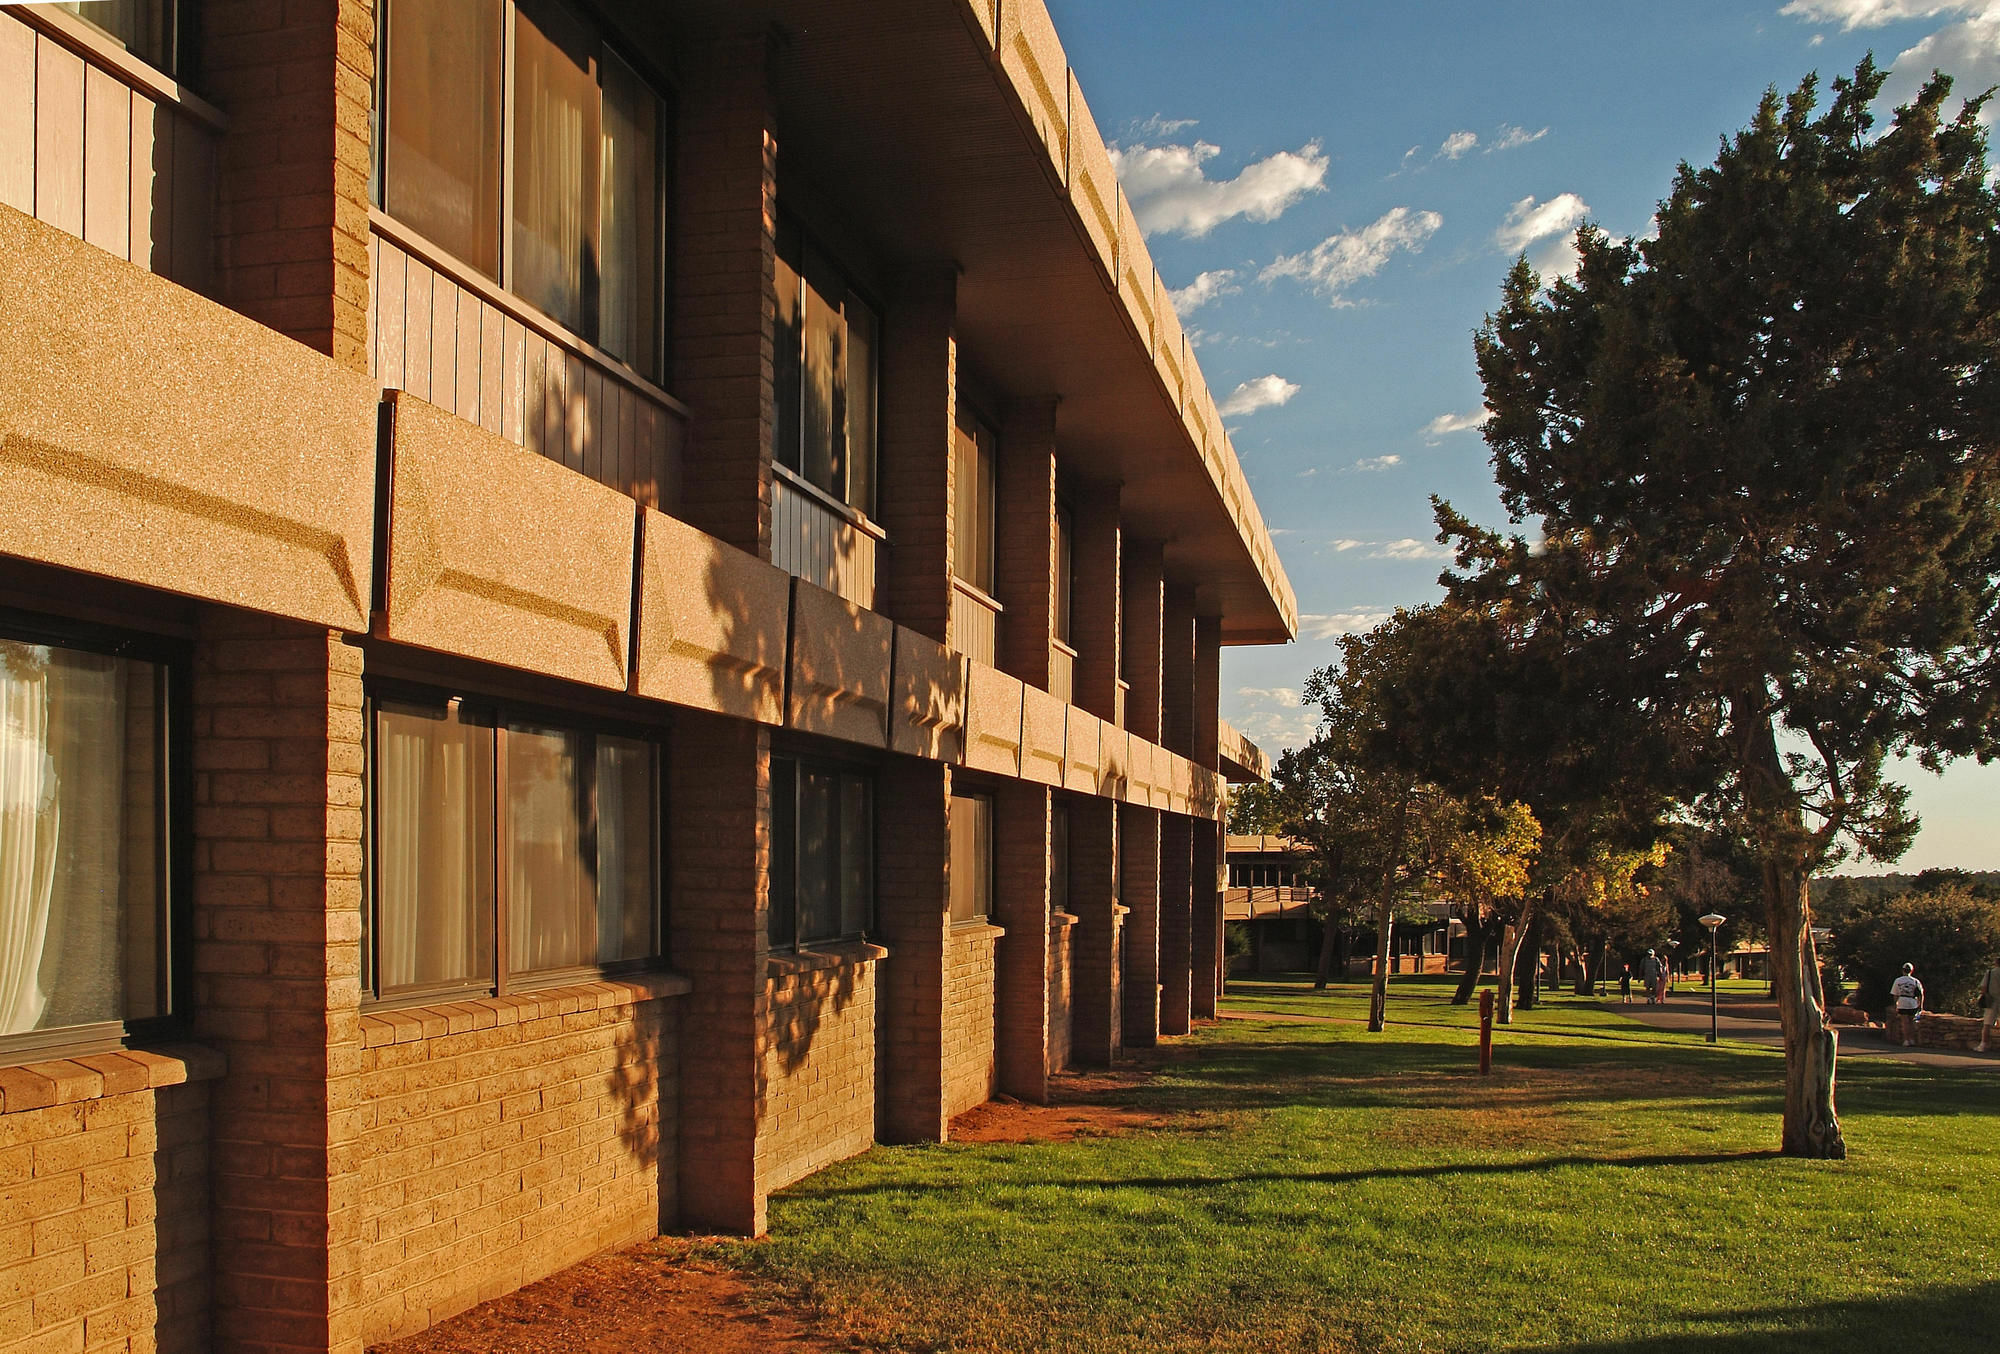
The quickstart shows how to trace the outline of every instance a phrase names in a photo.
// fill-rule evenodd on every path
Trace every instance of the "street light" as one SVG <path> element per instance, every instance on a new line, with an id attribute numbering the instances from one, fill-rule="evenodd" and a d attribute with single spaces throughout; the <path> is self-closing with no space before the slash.
<path id="1" fill-rule="evenodd" d="M 1698 919 L 1710 932 L 1709 957 L 1709 970 L 1711 997 L 1711 1028 L 1708 1035 L 1708 1043 L 1717 1043 L 1717 1029 L 1716 984 L 1718 960 L 1717 935 L 1719 926 L 1726 921 L 1725 917 L 1716 913 L 1707 913 Z"/>

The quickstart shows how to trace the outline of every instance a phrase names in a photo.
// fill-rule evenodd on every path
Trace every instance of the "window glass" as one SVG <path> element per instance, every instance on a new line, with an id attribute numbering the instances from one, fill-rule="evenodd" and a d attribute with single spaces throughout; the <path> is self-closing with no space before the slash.
<path id="1" fill-rule="evenodd" d="M 62 647 L 0 639 L 0 1035 L 157 1016 L 166 1011 L 163 760 L 164 670 L 156 664 Z"/>
<path id="2" fill-rule="evenodd" d="M 843 274 L 790 217 L 781 217 L 777 235 L 774 459 L 836 499 L 869 514 L 874 509 L 877 430 L 877 388 L 880 341 L 878 316 L 850 290 Z"/>
<path id="3" fill-rule="evenodd" d="M 849 292 L 843 309 L 847 320 L 846 365 L 847 468 L 848 478 L 847 503 L 867 514 L 875 512 L 874 471 L 877 452 L 877 374 L 880 347 L 879 322 L 875 312 Z"/>
<path id="4" fill-rule="evenodd" d="M 804 258 L 802 417 L 802 472 L 810 482 L 846 502 L 845 324 L 841 306 L 846 288 L 827 261 L 808 242 Z"/>
<path id="5" fill-rule="evenodd" d="M 597 904 L 596 959 L 601 963 L 644 957 L 654 952 L 655 836 L 654 758 L 651 744 L 601 734 L 596 741 Z"/>
<path id="6" fill-rule="evenodd" d="M 603 129 L 600 204 L 603 273 L 600 291 L 599 345 L 643 372 L 654 372 L 659 364 L 659 187 L 661 100 L 622 59 L 607 50 L 602 57 Z"/>
<path id="7" fill-rule="evenodd" d="M 803 285 L 796 266 L 800 248 L 796 225 L 781 217 L 775 271 L 776 311 L 774 341 L 775 430 L 774 459 L 792 471 L 801 471 L 801 451 L 803 323 Z"/>
<path id="8" fill-rule="evenodd" d="M 385 703 L 377 706 L 374 734 L 376 944 L 379 989 L 384 991 L 491 979 L 494 970 L 492 750 L 492 729 L 472 723 L 455 705 L 435 707 Z"/>
<path id="9" fill-rule="evenodd" d="M 390 213 L 489 277 L 501 277 L 501 86 L 503 66 L 504 7 L 500 0 L 392 0 L 386 9 L 386 136 L 383 149 L 383 206 Z"/>
<path id="10" fill-rule="evenodd" d="M 595 961 L 596 894 L 585 862 L 591 827 L 581 763 L 583 736 L 572 731 L 513 725 L 508 730 L 505 774 L 507 889 L 510 970 L 518 972 L 571 967 Z"/>
<path id="11" fill-rule="evenodd" d="M 950 917 L 953 922 L 973 921 L 990 916 L 992 885 L 992 825 L 993 802 L 988 796 L 954 796 L 950 800 Z"/>
<path id="12" fill-rule="evenodd" d="M 114 39 L 134 56 L 168 75 L 179 75 L 177 59 L 179 5 L 173 0 L 73 0 L 55 6 L 87 21 Z"/>
<path id="13" fill-rule="evenodd" d="M 768 936 L 773 947 L 782 948 L 865 935 L 874 920 L 873 783 L 867 776 L 783 757 L 772 758 L 772 834 Z"/>
<path id="14" fill-rule="evenodd" d="M 798 927 L 801 940 L 829 939 L 840 934 L 839 879 L 839 779 L 836 774 L 801 768 L 798 777 Z"/>
<path id="15" fill-rule="evenodd" d="M 842 777 L 841 841 L 842 875 L 840 933 L 847 936 L 860 936 L 872 928 L 874 894 L 872 784 L 861 776 L 847 775 Z"/>
<path id="16" fill-rule="evenodd" d="M 557 320 L 584 335 L 595 332 L 599 250 L 601 104 L 595 71 L 596 41 L 563 5 L 522 0 L 517 10 L 514 65 L 513 291 Z"/>
<path id="17" fill-rule="evenodd" d="M 955 523 L 954 572 L 964 581 L 990 594 L 994 586 L 994 438 L 989 429 L 976 425 L 955 430 L 953 499 Z"/>
<path id="18" fill-rule="evenodd" d="M 797 806 L 796 763 L 788 759 L 773 758 L 771 762 L 771 805 L 772 831 L 767 930 L 769 942 L 773 947 L 786 948 L 794 944 L 797 937 Z"/>

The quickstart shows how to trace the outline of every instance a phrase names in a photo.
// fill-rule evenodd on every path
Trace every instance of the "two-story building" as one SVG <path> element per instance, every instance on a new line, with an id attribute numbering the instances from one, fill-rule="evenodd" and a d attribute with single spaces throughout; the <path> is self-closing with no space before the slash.
<path id="1" fill-rule="evenodd" d="M 760 1232 L 769 1193 L 871 1143 L 943 1140 L 953 1116 L 999 1092 L 1037 1101 L 1063 1066 L 1103 1063 L 1213 1012 L 1221 963 L 1221 646 L 1285 642 L 1297 625 L 1290 587 L 1042 0 L 110 0 L 0 9 L 0 1349 L 345 1350 L 414 1331 L 606 1247 L 682 1226 Z"/>

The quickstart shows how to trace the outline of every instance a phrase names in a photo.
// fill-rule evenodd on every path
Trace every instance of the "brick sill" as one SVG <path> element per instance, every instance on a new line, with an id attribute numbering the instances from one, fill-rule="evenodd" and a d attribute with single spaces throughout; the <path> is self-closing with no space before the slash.
<path id="1" fill-rule="evenodd" d="M 953 940 L 965 940 L 998 939 L 1006 934 L 1005 928 L 985 920 L 972 920 L 953 924 L 951 930 Z"/>
<path id="2" fill-rule="evenodd" d="M 891 951 L 881 946 L 865 942 L 847 942 L 816 947 L 792 953 L 767 955 L 766 977 L 774 979 L 805 973 L 831 970 L 881 961 L 889 957 Z"/>
<path id="3" fill-rule="evenodd" d="M 1076 915 L 1060 911 L 1053 911 L 1050 915 L 1050 927 L 1052 931 L 1072 927 L 1078 924 L 1079 919 Z"/>
<path id="4" fill-rule="evenodd" d="M 150 1050 L 137 1048 L 0 1068 L 0 1115 L 90 1101 L 123 1094 L 218 1078 L 226 1071 L 226 1058 L 218 1051 L 197 1045 L 167 1044 Z"/>
<path id="5" fill-rule="evenodd" d="M 674 973 L 656 973 L 534 990 L 501 997 L 484 996 L 381 1011 L 363 1011 L 360 1022 L 363 1049 L 477 1031 L 587 1011 L 604 1011 L 686 994 L 692 990 L 691 980 Z"/>

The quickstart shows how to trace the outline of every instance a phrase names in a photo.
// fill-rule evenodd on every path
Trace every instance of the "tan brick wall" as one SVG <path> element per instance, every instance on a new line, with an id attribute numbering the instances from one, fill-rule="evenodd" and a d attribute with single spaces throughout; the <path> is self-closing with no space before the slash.
<path id="1" fill-rule="evenodd" d="M 1190 1027 L 1192 918 L 1191 909 L 1192 860 L 1192 834 L 1204 825 L 1179 814 L 1161 813 L 1161 840 L 1159 954 L 1161 991 L 1160 1010 L 1160 1033 L 1168 1035 L 1188 1034 Z"/>
<path id="2" fill-rule="evenodd" d="M 0 1350 L 162 1351 L 166 1354 L 204 1354 L 209 1348 L 208 1085 L 199 1082 L 118 1093 L 31 1109 L 12 1110 L 21 1073 L 0 1073 L 9 1091 L 9 1112 L 0 1115 Z"/>
<path id="3" fill-rule="evenodd" d="M 1123 567 L 1125 670 L 1130 686 L 1126 702 L 1126 728 L 1151 742 L 1160 742 L 1163 620 L 1163 549 L 1158 543 L 1126 541 Z"/>
<path id="4" fill-rule="evenodd" d="M 1190 587 L 1169 583 L 1164 588 L 1162 617 L 1161 676 L 1161 704 L 1160 745 L 1187 757 L 1193 752 L 1196 733 L 1196 693 L 1194 639 L 1194 590 Z"/>
<path id="5" fill-rule="evenodd" d="M 678 1095 L 676 998 L 651 996 L 644 982 L 614 982 L 364 1016 L 358 1108 L 362 1330 L 368 1343 L 417 1332 L 481 1301 L 530 1283 L 601 1250 L 654 1236 L 674 1211 L 671 1183 Z"/>
<path id="6" fill-rule="evenodd" d="M 1080 485 L 1073 505 L 1074 521 L 1072 623 L 1073 646 L 1077 651 L 1072 703 L 1107 721 L 1116 722 L 1122 616 L 1120 489 L 1116 484 Z"/>
<path id="7" fill-rule="evenodd" d="M 1101 799 L 1075 799 L 1069 805 L 1070 880 L 1069 911 L 1079 919 L 1069 934 L 1071 969 L 1071 1061 L 1078 1066 L 1107 1066 L 1119 1048 L 1121 1014 L 1118 975 L 1119 915 L 1113 891 L 1117 836 L 1116 805 Z"/>
<path id="8" fill-rule="evenodd" d="M 1192 855 L 1191 1014 L 1194 1019 L 1213 1019 L 1217 1012 L 1217 1000 L 1222 988 L 1221 964 L 1223 957 L 1221 872 L 1225 859 L 1220 824 L 1191 818 Z"/>
<path id="9" fill-rule="evenodd" d="M 1032 685 L 1048 689 L 1055 589 L 1056 408 L 1053 400 L 1020 401 L 1010 406 L 1001 431 L 997 463 L 998 523 L 995 597 L 1004 605 L 997 666 Z"/>
<path id="10" fill-rule="evenodd" d="M 954 268 L 919 270 L 904 278 L 883 316 L 882 329 L 878 515 L 891 544 L 879 555 L 877 609 L 894 620 L 949 646 L 953 547 L 952 451 L 956 424 L 957 349 L 953 331 L 957 276 Z"/>
<path id="11" fill-rule="evenodd" d="M 1071 1065 L 1072 998 L 1072 968 L 1071 941 L 1075 920 L 1066 913 L 1058 918 L 1052 918 L 1049 933 L 1047 991 L 1048 1012 L 1047 1059 L 1050 1073 L 1064 1070 Z"/>
<path id="12" fill-rule="evenodd" d="M 995 1020 L 997 1030 L 997 1086 L 1007 1094 L 1036 1103 L 1046 1102 L 1050 1062 L 1049 977 L 1050 905 L 1048 871 L 1051 843 L 1051 794 L 1044 786 L 1014 783 L 995 793 L 996 922 L 1006 930 L 995 949 Z"/>
<path id="13" fill-rule="evenodd" d="M 764 1106 L 759 1142 L 759 1177 L 765 1190 L 775 1190 L 832 1163 L 868 1149 L 874 1143 L 876 1104 L 875 1060 L 876 964 L 849 960 L 827 967 L 808 968 L 796 960 L 780 959 L 772 966 L 784 970 L 768 979 L 770 1032 L 763 1057 Z"/>
<path id="14" fill-rule="evenodd" d="M 996 928 L 980 924 L 967 924 L 954 928 L 945 945 L 942 1046 L 945 1117 L 951 1118 L 991 1099 L 996 1083 L 995 996 L 995 948 L 1001 934 Z"/>
<path id="15" fill-rule="evenodd" d="M 1150 809 L 1129 805 L 1119 807 L 1122 858 L 1122 901 L 1128 910 L 1123 923 L 1121 1043 L 1129 1047 L 1152 1046 L 1160 1034 L 1161 926 L 1161 815 Z"/>

